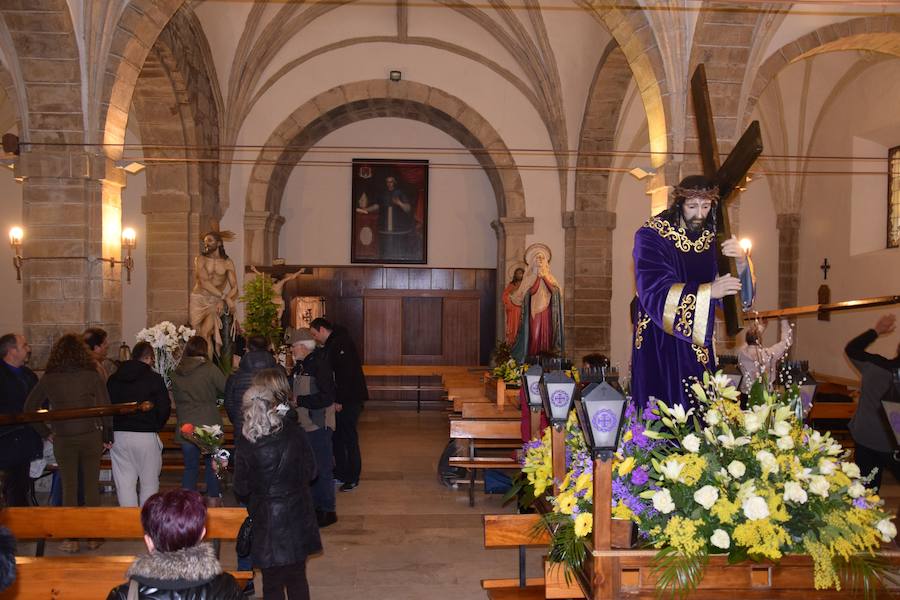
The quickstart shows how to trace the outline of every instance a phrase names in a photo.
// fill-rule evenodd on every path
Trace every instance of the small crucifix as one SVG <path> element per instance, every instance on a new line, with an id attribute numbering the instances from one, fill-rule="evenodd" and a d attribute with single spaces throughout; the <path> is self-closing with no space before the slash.
<path id="1" fill-rule="evenodd" d="M 824 276 L 824 280 L 827 280 L 828 270 L 830 270 L 831 266 L 828 262 L 827 256 L 821 266 L 820 264 L 820 268 L 823 272 Z"/>
<path id="2" fill-rule="evenodd" d="M 728 200 L 740 193 L 739 185 L 745 178 L 750 168 L 762 152 L 763 148 L 759 121 L 752 122 L 724 161 L 721 164 L 715 127 L 704 65 L 699 63 L 691 79 L 691 90 L 698 135 L 699 148 L 704 175 L 718 184 L 720 199 L 716 206 L 716 226 L 717 242 L 719 246 L 732 236 L 726 207 Z M 742 310 L 739 296 L 729 295 L 722 298 L 727 334 L 734 337 L 743 328 Z M 720 275 L 730 274 L 737 277 L 736 261 L 718 252 L 718 271 Z"/>

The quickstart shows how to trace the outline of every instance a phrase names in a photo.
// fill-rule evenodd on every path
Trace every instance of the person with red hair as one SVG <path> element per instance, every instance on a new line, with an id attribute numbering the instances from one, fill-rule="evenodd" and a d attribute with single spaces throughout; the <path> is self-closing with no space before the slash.
<path id="1" fill-rule="evenodd" d="M 149 553 L 136 559 L 125 573 L 129 580 L 110 591 L 107 600 L 129 600 L 133 598 L 149 600 L 239 600 L 243 595 L 234 578 L 222 570 L 212 545 L 202 542 L 205 535 L 207 510 L 202 496 L 194 490 L 177 489 L 162 493 L 156 493 L 147 500 L 141 511 L 141 523 L 145 533 L 144 540 Z"/>

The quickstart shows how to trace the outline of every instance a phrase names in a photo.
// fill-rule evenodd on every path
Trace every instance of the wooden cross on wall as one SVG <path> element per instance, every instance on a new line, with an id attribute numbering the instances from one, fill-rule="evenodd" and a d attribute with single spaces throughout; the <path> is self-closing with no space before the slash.
<path id="1" fill-rule="evenodd" d="M 704 176 L 717 183 L 721 200 L 716 205 L 716 212 L 718 255 L 718 274 L 738 276 L 735 260 L 721 254 L 721 244 L 732 236 L 726 203 L 739 194 L 739 185 L 763 150 L 759 121 L 753 121 L 721 165 L 704 64 L 698 64 L 691 80 L 691 90 Z M 739 294 L 727 296 L 723 299 L 723 308 L 728 336 L 736 336 L 743 327 L 742 309 Z"/>

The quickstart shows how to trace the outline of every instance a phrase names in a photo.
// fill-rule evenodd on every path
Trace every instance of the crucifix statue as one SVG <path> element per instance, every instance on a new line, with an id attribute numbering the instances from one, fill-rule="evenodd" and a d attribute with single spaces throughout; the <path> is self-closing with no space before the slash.
<path id="1" fill-rule="evenodd" d="M 728 202 L 739 193 L 739 185 L 745 178 L 750 168 L 760 155 L 763 149 L 759 121 L 753 121 L 721 165 L 704 64 L 699 64 L 691 78 L 691 89 L 704 176 L 718 184 L 719 201 L 716 205 L 716 237 L 719 246 L 732 237 L 727 207 Z M 743 327 L 742 309 L 737 295 L 729 295 L 722 299 L 727 332 L 729 336 L 736 336 Z M 718 253 L 718 271 L 720 275 L 730 274 L 736 278 L 738 274 L 735 259 Z"/>

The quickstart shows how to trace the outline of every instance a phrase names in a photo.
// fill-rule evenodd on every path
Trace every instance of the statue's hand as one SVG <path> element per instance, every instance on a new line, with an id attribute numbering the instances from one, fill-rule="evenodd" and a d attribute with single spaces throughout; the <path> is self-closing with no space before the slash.
<path id="1" fill-rule="evenodd" d="M 234 300 L 228 297 L 225 301 L 228 307 L 230 314 L 236 314 L 236 306 Z"/>

